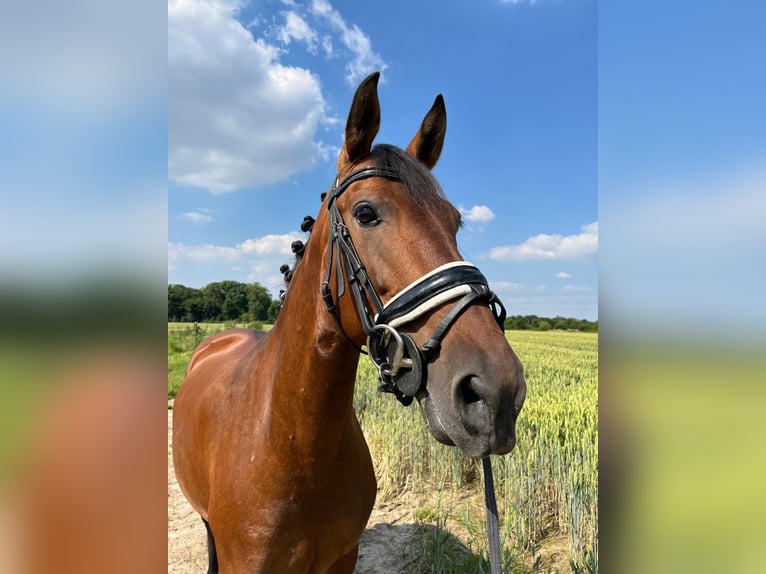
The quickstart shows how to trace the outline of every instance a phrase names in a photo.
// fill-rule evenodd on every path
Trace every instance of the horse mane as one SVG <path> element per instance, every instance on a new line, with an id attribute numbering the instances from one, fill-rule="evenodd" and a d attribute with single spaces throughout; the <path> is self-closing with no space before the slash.
<path id="1" fill-rule="evenodd" d="M 419 206 L 432 210 L 444 209 L 444 204 L 447 200 L 442 188 L 426 166 L 396 146 L 385 144 L 376 144 L 369 153 L 371 157 L 379 167 L 392 169 L 398 173 L 404 186 Z"/>
<path id="2" fill-rule="evenodd" d="M 377 144 L 371 149 L 370 156 L 378 167 L 392 169 L 398 173 L 405 188 L 419 206 L 431 210 L 439 210 L 444 208 L 444 204 L 448 201 L 440 185 L 426 166 L 399 148 L 389 144 Z M 310 235 L 305 243 L 300 241 L 292 242 L 292 251 L 295 255 L 295 261 L 291 268 L 287 263 L 281 266 L 280 271 L 283 275 L 285 287 L 280 293 L 280 300 L 284 300 L 287 290 L 301 260 L 305 249 L 305 245 L 310 239 Z M 306 215 L 301 225 L 301 230 L 311 232 L 315 218 Z M 324 200 L 325 193 L 320 197 Z"/>

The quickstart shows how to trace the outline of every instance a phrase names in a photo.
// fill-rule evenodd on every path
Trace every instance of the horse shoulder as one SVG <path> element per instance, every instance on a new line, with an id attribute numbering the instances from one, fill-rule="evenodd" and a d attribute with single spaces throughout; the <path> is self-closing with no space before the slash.
<path id="1" fill-rule="evenodd" d="M 201 342 L 193 352 L 184 381 L 180 387 L 173 407 L 173 453 L 176 475 L 180 486 L 192 506 L 206 519 L 210 493 L 210 474 L 216 455 L 213 446 L 222 436 L 233 432 L 232 423 L 239 423 L 240 417 L 232 417 L 233 396 L 229 392 L 243 372 L 242 364 L 256 349 L 267 334 L 245 329 L 234 329 L 210 336 Z"/>
<path id="2" fill-rule="evenodd" d="M 239 328 L 220 332 L 205 339 L 195 348 L 185 374 L 188 376 L 194 368 L 211 358 L 220 358 L 224 355 L 230 355 L 234 357 L 243 355 L 266 336 L 265 332 Z"/>

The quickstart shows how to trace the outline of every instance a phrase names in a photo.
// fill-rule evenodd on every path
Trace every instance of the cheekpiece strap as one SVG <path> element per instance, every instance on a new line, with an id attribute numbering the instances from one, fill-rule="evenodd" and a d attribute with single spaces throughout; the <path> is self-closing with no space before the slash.
<path id="1" fill-rule="evenodd" d="M 366 333 L 369 335 L 374 325 L 373 318 L 365 304 L 365 292 L 369 295 L 378 312 L 382 308 L 382 304 L 369 279 L 352 241 L 336 203 L 336 199 L 353 183 L 373 177 L 380 177 L 394 181 L 401 181 L 399 174 L 391 168 L 375 166 L 366 166 L 352 172 L 334 186 L 325 199 L 330 213 L 330 221 L 328 259 L 322 286 L 322 296 L 328 311 L 333 317 L 340 330 L 347 340 L 352 341 L 342 327 L 336 303 L 330 285 L 333 263 L 335 263 L 338 288 L 337 297 L 342 297 L 345 293 L 347 282 L 351 291 L 358 316 Z M 353 346 L 364 352 L 356 344 L 352 342 Z"/>

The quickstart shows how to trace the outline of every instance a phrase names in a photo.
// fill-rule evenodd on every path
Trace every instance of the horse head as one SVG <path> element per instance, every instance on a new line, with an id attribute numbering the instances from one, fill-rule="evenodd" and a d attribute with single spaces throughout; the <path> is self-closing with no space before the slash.
<path id="1" fill-rule="evenodd" d="M 323 211 L 329 214 L 325 280 L 322 287 L 325 303 L 345 337 L 359 348 L 366 344 L 383 382 L 405 405 L 417 398 L 430 432 L 441 443 L 457 446 L 466 456 L 477 458 L 510 452 L 515 444 L 515 422 L 525 398 L 524 368 L 505 338 L 502 323 L 506 313 L 477 268 L 462 260 L 455 239 L 462 220 L 459 211 L 448 201 L 431 172 L 439 159 L 446 131 L 446 115 L 443 97 L 439 95 L 405 151 L 390 145 L 371 145 L 379 129 L 380 111 L 377 93 L 378 73 L 366 77 L 357 90 L 347 119 L 344 144 L 337 160 L 337 182 L 324 199 Z"/>

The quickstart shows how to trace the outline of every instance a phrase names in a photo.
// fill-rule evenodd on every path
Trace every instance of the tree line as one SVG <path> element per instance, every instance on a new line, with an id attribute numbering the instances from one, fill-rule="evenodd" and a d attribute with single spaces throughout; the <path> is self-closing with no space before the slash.
<path id="1" fill-rule="evenodd" d="M 229 321 L 249 323 L 259 321 L 273 324 L 279 310 L 280 302 L 272 299 L 268 290 L 258 283 L 243 283 L 231 280 L 210 283 L 199 289 L 176 284 L 168 284 L 168 321 L 177 322 L 224 322 Z"/>
<path id="2" fill-rule="evenodd" d="M 524 330 L 541 331 L 558 330 L 592 332 L 598 332 L 598 321 L 590 321 L 582 319 L 566 318 L 559 316 L 551 318 L 534 315 L 515 315 L 505 318 L 504 328 L 507 330 Z"/>
<path id="3" fill-rule="evenodd" d="M 258 283 L 243 283 L 231 280 L 210 283 L 199 289 L 177 284 L 168 284 L 168 322 L 225 322 L 229 321 L 247 323 L 257 322 L 272 323 L 276 320 L 280 305 L 280 301 L 272 299 L 269 291 Z M 559 330 L 598 332 L 598 323 L 582 319 L 566 318 L 559 316 L 551 318 L 534 315 L 515 315 L 506 318 L 504 325 L 506 330 L 529 330 L 536 331 Z"/>

